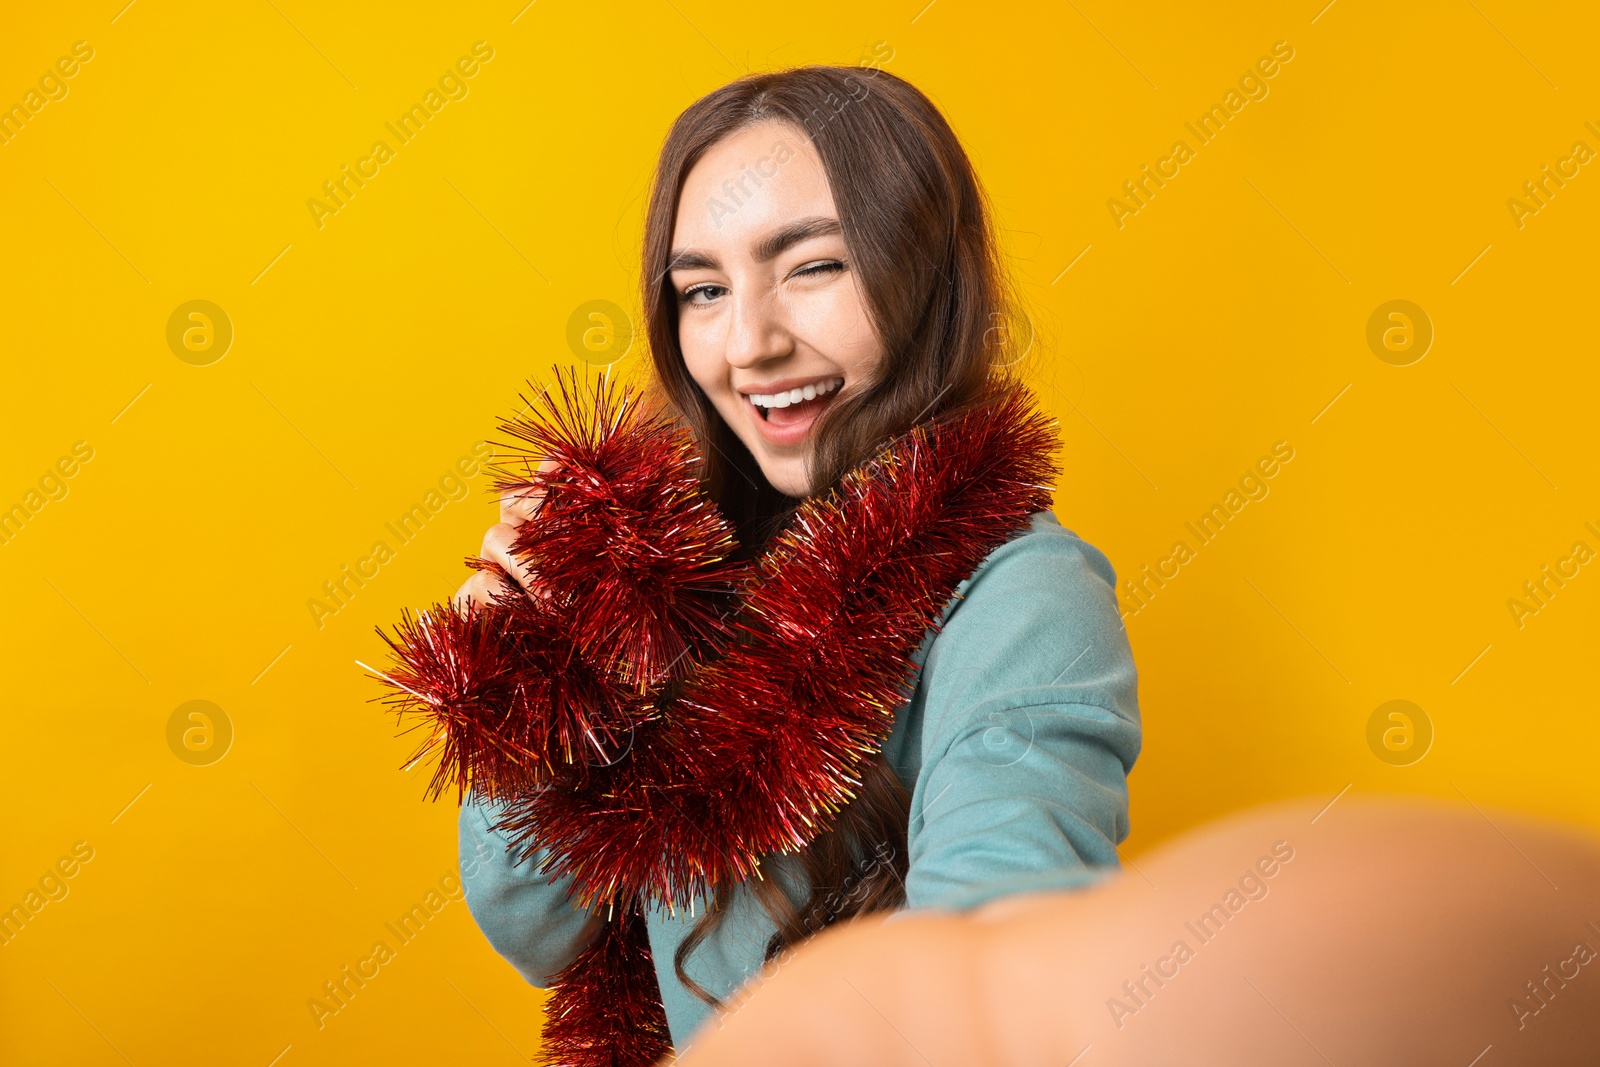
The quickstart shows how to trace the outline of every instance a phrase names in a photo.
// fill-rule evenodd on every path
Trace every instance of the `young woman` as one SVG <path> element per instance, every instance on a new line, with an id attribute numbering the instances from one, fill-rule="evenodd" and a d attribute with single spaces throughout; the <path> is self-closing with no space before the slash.
<path id="1" fill-rule="evenodd" d="M 888 441 L 924 422 L 976 407 L 1016 361 L 1007 292 L 986 205 L 968 159 L 944 118 L 920 91 L 886 72 L 814 67 L 748 77 L 702 98 L 677 119 L 663 147 L 648 209 L 641 276 L 655 392 L 691 427 L 705 460 L 705 489 L 737 530 L 741 556 L 757 554 L 805 498 L 825 493 Z M 1129 833 L 1126 779 L 1141 746 L 1135 670 L 1116 604 L 1113 570 L 1103 555 L 1042 510 L 963 581 L 914 658 L 920 669 L 883 749 L 833 826 L 798 856 L 773 857 L 770 877 L 719 887 L 690 914 L 648 915 L 650 945 L 673 1042 L 681 1049 L 696 1028 L 771 957 L 842 918 L 894 908 L 960 908 L 1022 890 L 1079 886 L 1118 864 L 1116 845 Z M 490 808 L 468 802 L 460 815 L 462 865 L 469 907 L 491 944 L 539 987 L 588 945 L 605 918 L 570 905 L 565 882 L 537 874 L 541 854 L 516 865 Z M 535 500 L 507 498 L 482 554 L 526 586 L 532 580 L 510 547 L 522 522 L 537 521 Z M 479 570 L 458 596 L 486 602 L 503 580 Z"/>

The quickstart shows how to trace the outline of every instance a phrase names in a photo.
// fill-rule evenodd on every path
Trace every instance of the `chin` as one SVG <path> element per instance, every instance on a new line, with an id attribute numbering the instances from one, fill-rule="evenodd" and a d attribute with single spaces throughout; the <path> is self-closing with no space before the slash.
<path id="1" fill-rule="evenodd" d="M 765 466 L 762 467 L 762 473 L 774 488 L 785 495 L 795 498 L 804 498 L 809 494 L 810 486 L 803 470 L 797 469 L 799 465 L 786 464 L 778 469 L 770 469 Z"/>
<path id="2" fill-rule="evenodd" d="M 807 457 L 798 455 L 774 456 L 765 449 L 757 450 L 759 443 L 746 441 L 746 445 L 752 452 L 762 477 L 777 491 L 791 497 L 802 498 L 810 493 L 810 484 L 806 469 Z"/>

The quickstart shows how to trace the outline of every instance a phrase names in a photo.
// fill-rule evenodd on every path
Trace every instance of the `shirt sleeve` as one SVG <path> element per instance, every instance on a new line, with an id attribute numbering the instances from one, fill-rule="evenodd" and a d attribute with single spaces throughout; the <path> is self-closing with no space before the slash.
<path id="1" fill-rule="evenodd" d="M 967 582 L 925 656 L 918 683 L 925 695 L 920 770 L 913 789 L 908 831 L 907 907 L 968 908 L 1010 893 L 1082 886 L 1118 868 L 1116 845 L 1129 834 L 1127 777 L 1142 745 L 1136 671 L 1115 598 L 1115 575 L 1105 555 L 1060 526 L 1052 513 L 1039 513 L 1030 531 L 997 548 Z"/>
<path id="2" fill-rule="evenodd" d="M 545 988 L 548 978 L 568 966 L 583 947 L 590 913 L 575 906 L 567 897 L 570 876 L 550 883 L 550 876 L 537 873 L 547 853 L 542 849 L 518 866 L 508 852 L 509 838 L 492 828 L 492 810 L 469 801 L 462 805 L 459 820 L 460 864 L 468 909 L 493 948 L 536 987 Z"/>

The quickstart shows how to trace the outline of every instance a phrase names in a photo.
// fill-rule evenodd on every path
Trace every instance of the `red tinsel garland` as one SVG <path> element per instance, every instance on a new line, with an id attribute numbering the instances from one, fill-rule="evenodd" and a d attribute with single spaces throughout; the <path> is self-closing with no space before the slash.
<path id="1" fill-rule="evenodd" d="M 610 905 L 612 917 L 597 940 L 554 979 L 543 1044 L 546 1063 L 641 1067 L 672 1051 L 650 955 L 645 913 L 656 905 L 682 909 L 717 885 L 756 876 L 764 854 L 798 852 L 831 825 L 889 732 L 914 676 L 911 657 L 962 579 L 1052 500 L 1054 428 L 1020 384 L 1003 384 L 976 410 L 916 427 L 845 478 L 839 491 L 807 500 L 754 564 L 732 563 L 733 530 L 698 485 L 700 461 L 687 429 L 598 376 L 587 399 L 557 371 L 560 402 L 543 389 L 527 415 L 501 424 L 517 441 L 495 488 L 543 490 L 543 501 L 511 549 L 533 571 L 537 595 L 498 596 L 491 607 L 438 605 L 383 635 L 394 653 L 388 700 L 430 730 L 421 752 L 440 754 L 431 795 L 450 785 L 507 804 L 499 823 L 526 858 L 542 847 L 550 852 L 541 873 L 571 877 L 575 906 Z M 557 462 L 548 474 L 535 468 L 546 456 Z"/>

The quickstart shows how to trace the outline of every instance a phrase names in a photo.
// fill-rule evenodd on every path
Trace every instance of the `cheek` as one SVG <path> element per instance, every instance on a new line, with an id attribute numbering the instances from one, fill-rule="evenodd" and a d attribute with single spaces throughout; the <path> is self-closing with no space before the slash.
<path id="1" fill-rule="evenodd" d="M 851 377 L 859 377 L 871 371 L 881 358 L 881 347 L 863 301 L 853 286 L 836 285 L 799 303 L 791 309 L 795 330 L 810 346 L 839 366 Z"/>
<path id="2" fill-rule="evenodd" d="M 710 394 L 714 394 L 716 383 L 720 377 L 724 377 L 725 363 L 723 346 L 710 325 L 700 318 L 687 315 L 680 319 L 678 334 L 685 365 L 692 377 Z"/>
<path id="3" fill-rule="evenodd" d="M 679 340 L 685 367 L 689 374 L 705 393 L 724 420 L 738 429 L 744 401 L 731 390 L 728 380 L 729 371 L 725 348 L 725 331 L 723 327 L 707 320 L 713 316 L 695 317 L 684 316 L 679 323 Z"/>

